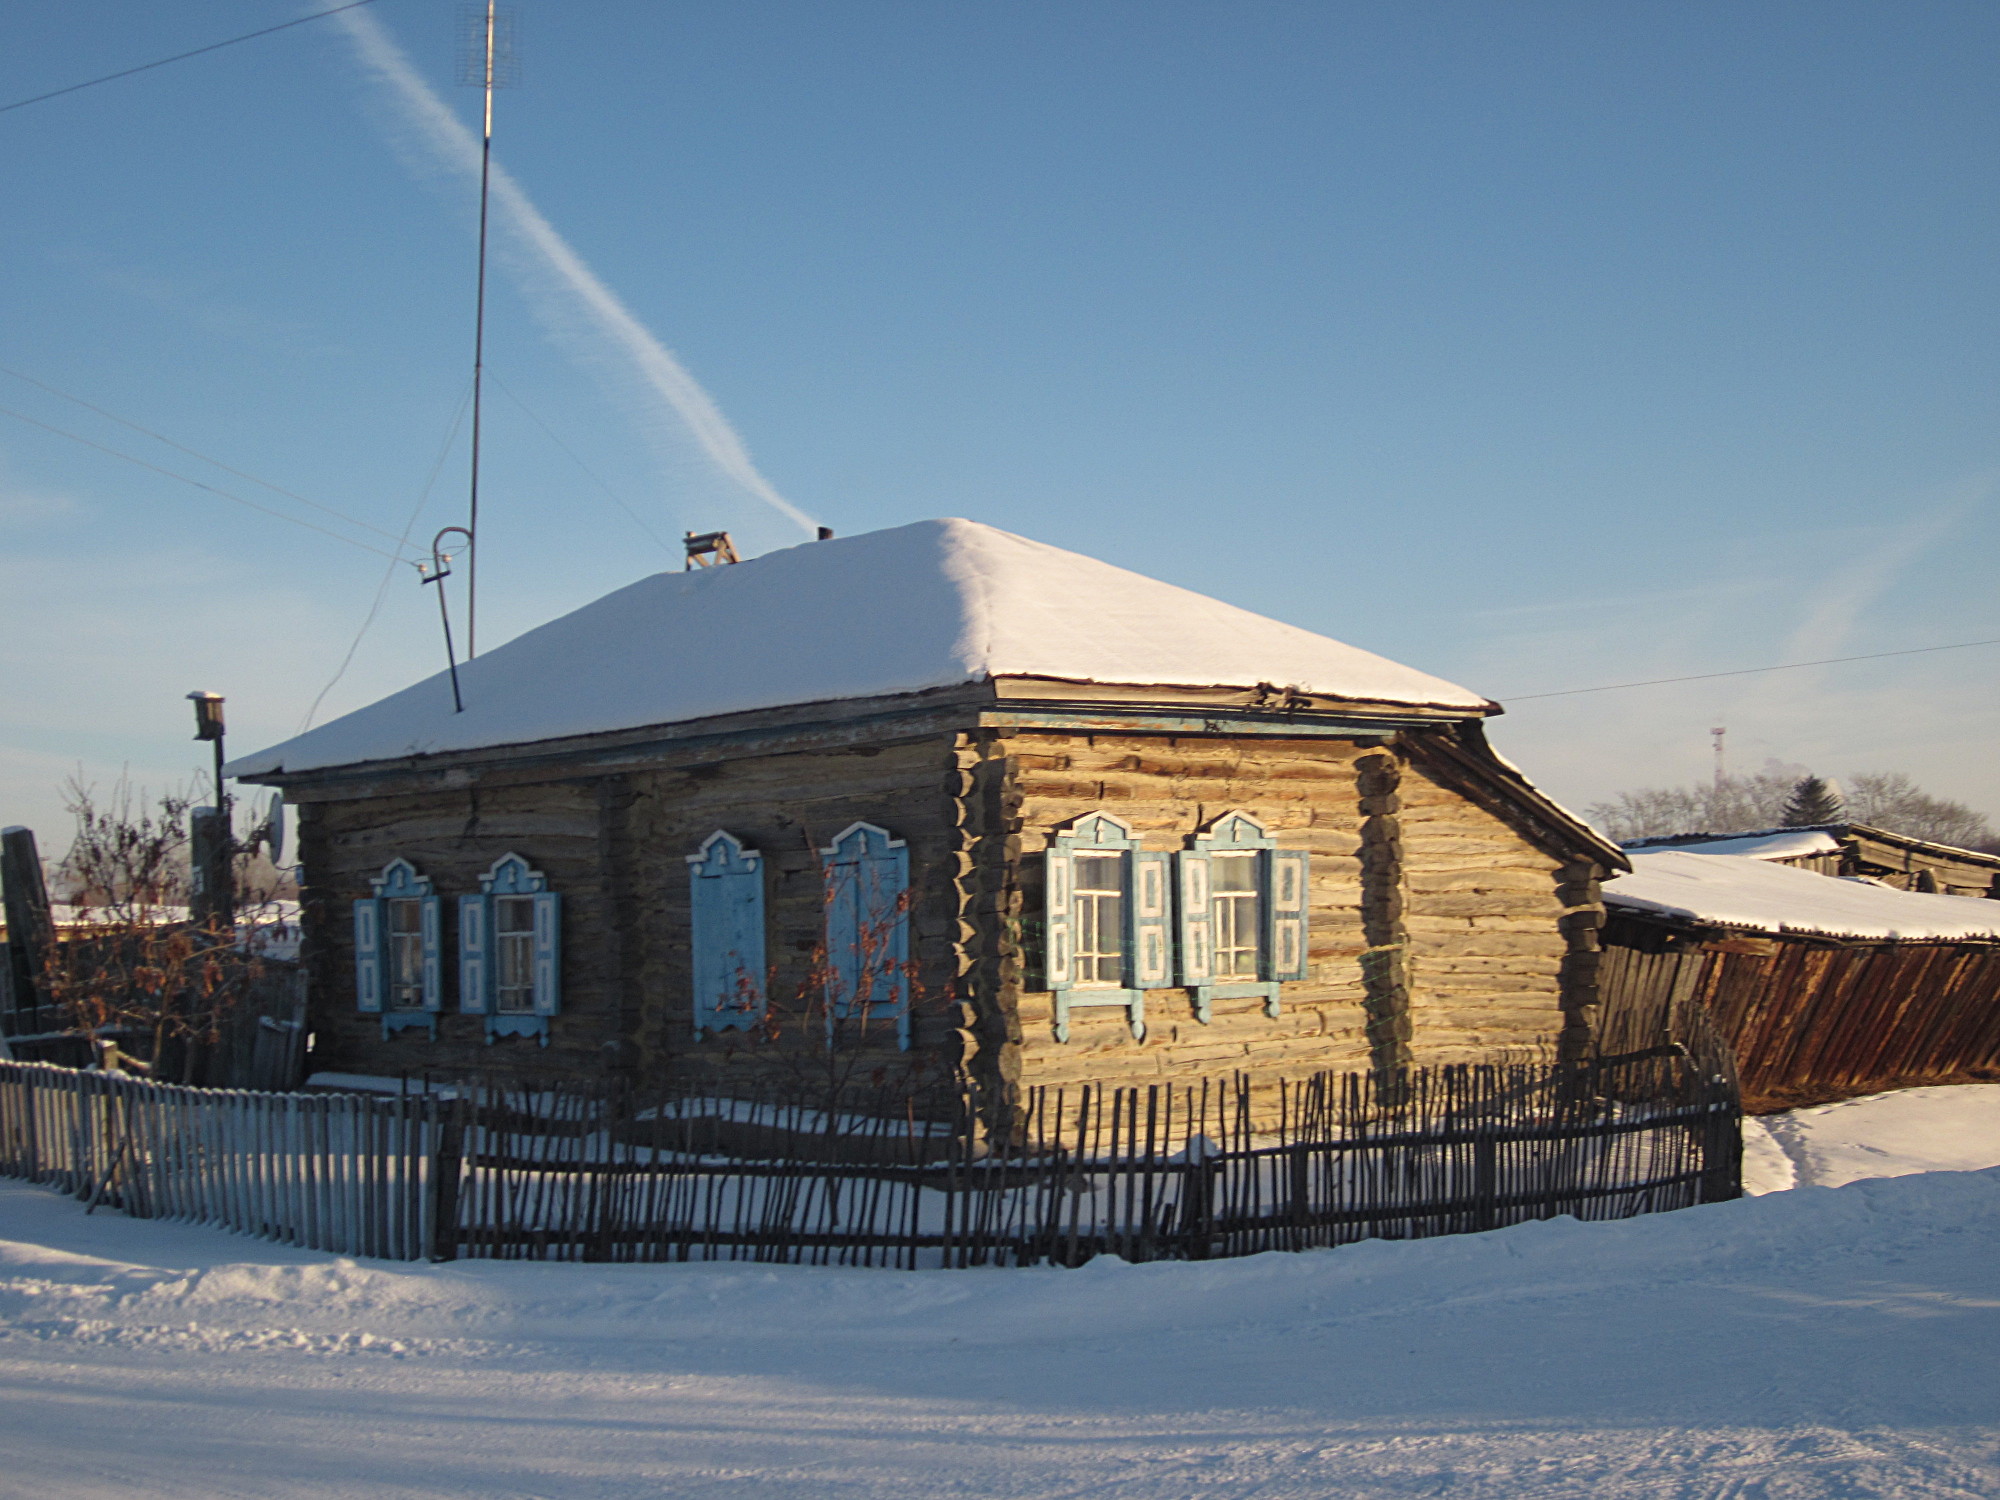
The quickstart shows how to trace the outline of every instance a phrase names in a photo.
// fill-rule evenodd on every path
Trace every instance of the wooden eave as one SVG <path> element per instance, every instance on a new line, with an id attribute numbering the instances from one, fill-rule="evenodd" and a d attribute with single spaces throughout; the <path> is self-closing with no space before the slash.
<path id="1" fill-rule="evenodd" d="M 1252 689 L 1111 685 L 1044 678 L 1008 677 L 896 695 L 824 701 L 588 735 L 384 759 L 297 771 L 282 770 L 243 775 L 242 782 L 280 787 L 295 802 L 345 800 L 485 784 L 596 776 L 644 767 L 687 768 L 734 757 L 856 748 L 978 728 L 1194 736 L 1270 736 L 1387 739 L 1406 729 L 1446 728 L 1497 710 L 1350 702 L 1265 686 Z"/>

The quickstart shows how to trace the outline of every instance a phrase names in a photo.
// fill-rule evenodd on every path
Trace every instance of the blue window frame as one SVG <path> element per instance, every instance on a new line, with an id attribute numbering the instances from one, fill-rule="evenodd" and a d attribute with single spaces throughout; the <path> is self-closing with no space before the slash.
<path id="1" fill-rule="evenodd" d="M 751 1029 L 766 1015 L 765 882 L 761 854 L 729 833 L 719 829 L 705 839 L 696 853 L 686 857 L 690 876 L 693 1031 L 697 1041 L 710 1032 Z"/>
<path id="2" fill-rule="evenodd" d="M 484 1015 L 487 1042 L 506 1035 L 534 1036 L 546 1047 L 550 1021 L 561 1009 L 561 895 L 548 889 L 546 877 L 518 854 L 503 855 L 481 878 L 481 893 L 459 897 L 460 1008 L 463 1013 Z"/>
<path id="3" fill-rule="evenodd" d="M 1282 850 L 1257 818 L 1235 810 L 1216 819 L 1177 855 L 1180 919 L 1178 954 L 1180 983 L 1190 991 L 1197 1021 L 1208 1023 L 1215 998 L 1262 997 L 1268 1016 L 1281 1014 L 1281 983 L 1306 979 L 1308 958 L 1308 855 L 1305 851 Z"/>
<path id="4" fill-rule="evenodd" d="M 1092 812 L 1053 836 L 1044 858 L 1044 978 L 1054 998 L 1054 1027 L 1057 1041 L 1069 1040 L 1071 1012 L 1078 1007 L 1113 1006 L 1124 1008 L 1132 1037 L 1142 1041 L 1146 1033 L 1145 992 L 1172 985 L 1170 855 L 1143 850 L 1127 824 L 1108 814 Z"/>
<path id="5" fill-rule="evenodd" d="M 429 879 L 418 874 L 411 862 L 401 858 L 391 861 L 371 883 L 372 895 L 354 902 L 357 1007 L 362 1013 L 379 1014 L 384 1037 L 400 1029 L 424 1028 L 434 1039 L 443 999 L 441 927 L 441 904 Z"/>
<path id="6" fill-rule="evenodd" d="M 864 1029 L 872 1021 L 894 1021 L 899 1049 L 908 1050 L 911 1044 L 909 956 L 909 862 L 907 845 L 877 825 L 856 821 L 820 850 L 826 884 L 825 937 L 828 1041 L 832 1040 L 835 1021 L 860 1020 Z"/>

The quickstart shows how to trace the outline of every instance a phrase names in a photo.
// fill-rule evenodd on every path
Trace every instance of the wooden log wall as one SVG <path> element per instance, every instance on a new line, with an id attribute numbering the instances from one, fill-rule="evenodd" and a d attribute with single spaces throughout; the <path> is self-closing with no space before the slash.
<path id="1" fill-rule="evenodd" d="M 1030 1085 L 1099 1079 L 1127 1081 L 1241 1069 L 1270 1084 L 1320 1069 L 1485 1059 L 1510 1050 L 1555 1048 L 1566 1026 L 1564 974 L 1573 941 L 1595 947 L 1595 881 L 1571 882 L 1575 867 L 1395 748 L 1349 740 L 1096 735 L 1022 730 L 1003 742 L 1019 809 L 1020 886 L 987 920 L 1000 931 L 1011 913 L 1032 950 L 1042 897 L 1039 855 L 1055 831 L 1086 812 L 1105 810 L 1128 822 L 1147 848 L 1176 849 L 1217 815 L 1239 808 L 1260 819 L 1283 845 L 1311 852 L 1310 980 L 1284 986 L 1282 1015 L 1268 1018 L 1259 999 L 1216 1000 L 1210 1025 L 1197 1024 L 1184 990 L 1155 991 L 1148 998 L 1148 1037 L 1136 1043 L 1117 1008 L 1073 1010 L 1068 1043 L 1053 1039 L 1053 996 L 1008 979 L 995 986 L 999 1022 L 1019 1042 L 1021 1078 Z M 1563 923 L 1572 913 L 1590 920 L 1574 940 Z"/>
<path id="2" fill-rule="evenodd" d="M 909 953 L 916 972 L 911 1051 L 898 1051 L 893 1024 L 841 1025 L 833 1068 L 851 1078 L 903 1077 L 914 1069 L 949 1069 L 963 1050 L 957 998 L 961 970 L 958 883 L 963 874 L 950 737 L 934 735 L 911 740 L 790 754 L 751 756 L 633 774 L 620 839 L 629 873 L 622 884 L 630 904 L 622 922 L 632 994 L 628 1010 L 637 1080 L 644 1085 L 699 1077 L 765 1087 L 809 1079 L 828 1068 L 815 972 L 824 961 L 825 888 L 819 851 L 854 821 L 869 821 L 908 843 L 910 859 Z M 688 855 L 720 827 L 762 852 L 766 868 L 767 960 L 771 967 L 769 1027 L 760 1036 L 729 1030 L 695 1042 L 692 1029 Z"/>
<path id="3" fill-rule="evenodd" d="M 452 788 L 300 799 L 318 1070 L 382 1074 L 596 1078 L 617 1071 L 642 1088 L 695 1081 L 768 1089 L 828 1071 L 859 1080 L 966 1069 L 984 1083 L 1011 1087 L 1197 1076 L 1240 1068 L 1271 1084 L 1325 1070 L 1493 1059 L 1589 1031 L 1596 963 L 1596 868 L 1453 784 L 1463 767 L 1389 740 L 1149 735 L 980 729 L 580 772 L 559 778 L 518 767 L 469 772 Z M 1240 807 L 1311 858 L 1309 980 L 1285 986 L 1279 1017 L 1266 1016 L 1262 998 L 1216 999 L 1209 1025 L 1198 1024 L 1185 990 L 1153 991 L 1144 1043 L 1132 1040 L 1121 1009 L 1078 1008 L 1067 1044 L 1053 1038 L 1053 997 L 1037 983 L 1042 853 L 1054 832 L 1093 810 L 1124 818 L 1148 847 L 1172 851 L 1219 815 Z M 858 819 L 907 841 L 912 866 L 911 949 L 917 994 L 911 1052 L 899 1052 L 890 1027 L 845 1028 L 829 1062 L 814 978 L 823 954 L 824 888 L 817 850 Z M 526 857 L 565 898 L 563 1007 L 545 1048 L 529 1037 L 486 1042 L 483 1017 L 457 1014 L 454 898 L 507 852 Z M 767 1028 L 693 1039 L 690 997 L 688 855 L 720 828 L 764 854 L 771 1012 Z M 390 859 L 408 857 L 446 899 L 446 1006 L 436 1042 L 416 1028 L 382 1037 L 379 1020 L 354 1010 L 350 907 Z"/>
<path id="4" fill-rule="evenodd" d="M 965 872 L 950 738 L 935 735 L 906 741 L 733 758 L 552 781 L 501 771 L 453 791 L 303 803 L 300 830 L 311 930 L 325 938 L 312 952 L 316 1070 L 400 1075 L 598 1078 L 617 1070 L 643 1086 L 699 1079 L 777 1085 L 826 1070 L 823 1012 L 816 1006 L 815 967 L 824 961 L 824 892 L 818 850 L 855 820 L 873 822 L 908 842 L 911 859 L 910 953 L 919 973 L 911 1052 L 898 1050 L 892 1025 L 840 1026 L 838 1069 L 873 1079 L 956 1064 L 970 1035 L 955 997 L 963 968 L 958 883 Z M 563 1000 L 545 1048 L 534 1038 L 485 1039 L 483 1017 L 457 1014 L 455 895 L 478 890 L 478 876 L 509 851 L 527 858 L 565 898 Z M 757 1038 L 732 1030 L 695 1041 L 692 1028 L 688 854 L 720 827 L 762 852 L 765 860 L 771 1012 Z M 446 998 L 437 1041 L 418 1028 L 382 1036 L 378 1018 L 355 1010 L 349 911 L 385 863 L 408 857 L 445 898 Z"/>
<path id="5" fill-rule="evenodd" d="M 314 1070 L 398 1076 L 462 1077 L 481 1072 L 593 1076 L 615 1061 L 620 1009 L 617 958 L 597 778 L 568 781 L 479 782 L 447 790 L 299 803 L 299 839 L 306 927 Z M 565 897 L 563 1008 L 552 1024 L 548 1047 L 519 1036 L 486 1043 L 483 1016 L 458 1014 L 456 896 L 479 891 L 479 877 L 507 853 L 519 853 Z M 444 1003 L 436 1042 L 423 1029 L 405 1029 L 383 1037 L 379 1017 L 355 1009 L 352 902 L 371 894 L 370 881 L 395 858 L 407 858 L 443 897 Z"/>

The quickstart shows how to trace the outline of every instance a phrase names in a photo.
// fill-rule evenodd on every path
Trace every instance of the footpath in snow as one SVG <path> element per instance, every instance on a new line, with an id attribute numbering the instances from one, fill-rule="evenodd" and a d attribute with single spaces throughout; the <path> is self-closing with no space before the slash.
<path id="1" fill-rule="evenodd" d="M 2000 1086 L 1917 1090 L 1774 1117 L 1749 1130 L 1755 1198 L 1605 1225 L 1555 1220 L 1480 1235 L 1199 1264 L 907 1273 L 719 1265 L 608 1267 L 472 1262 L 436 1267 L 351 1262 L 182 1226 L 137 1222 L 17 1183 L 0 1191 L 0 1497 L 681 1497 L 1221 1500 L 1395 1496 L 1797 1499 L 2000 1495 Z"/>

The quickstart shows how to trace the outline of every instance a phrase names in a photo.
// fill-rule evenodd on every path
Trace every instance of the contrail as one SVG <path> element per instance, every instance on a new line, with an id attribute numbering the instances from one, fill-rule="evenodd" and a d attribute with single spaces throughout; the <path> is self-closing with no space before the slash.
<path id="1" fill-rule="evenodd" d="M 670 351 L 635 316 L 543 216 L 516 181 L 496 161 L 491 172 L 491 191 L 504 221 L 594 329 L 630 361 L 643 383 L 674 410 L 716 468 L 811 535 L 815 521 L 779 494 L 755 466 L 743 442 L 714 401 Z M 428 85 L 371 13 L 355 8 L 333 18 L 347 31 L 366 67 L 391 90 L 424 143 L 448 168 L 477 178 L 480 164 L 480 141 Z"/>

